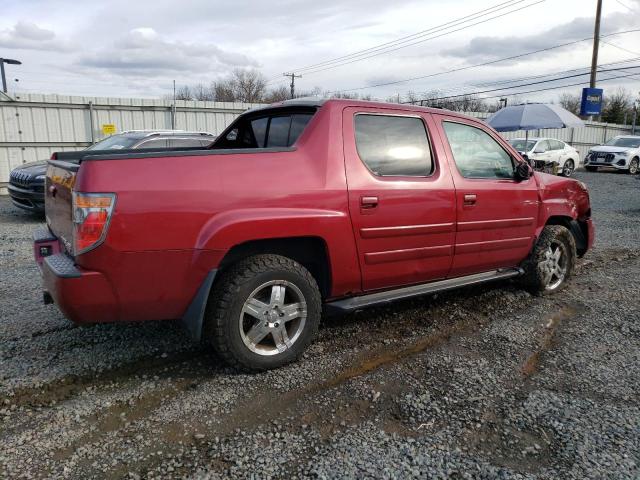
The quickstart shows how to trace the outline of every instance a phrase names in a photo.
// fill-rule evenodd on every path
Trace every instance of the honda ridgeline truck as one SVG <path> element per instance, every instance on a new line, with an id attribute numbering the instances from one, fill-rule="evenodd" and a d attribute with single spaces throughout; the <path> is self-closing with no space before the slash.
<path id="1" fill-rule="evenodd" d="M 75 323 L 90 323 L 182 319 L 195 339 L 207 341 L 230 365 L 258 371 L 280 366 L 296 359 L 315 337 L 323 309 L 346 312 L 385 302 L 483 282 L 517 277 L 533 292 L 545 294 L 561 289 L 571 274 L 576 260 L 592 246 L 594 235 L 588 191 L 582 182 L 532 171 L 515 150 L 489 126 L 476 119 L 445 110 L 348 100 L 297 100 L 248 111 L 235 120 L 208 149 L 164 152 L 61 152 L 50 159 L 46 179 L 46 229 L 34 232 L 34 253 L 42 271 L 46 302 L 53 302 Z"/>

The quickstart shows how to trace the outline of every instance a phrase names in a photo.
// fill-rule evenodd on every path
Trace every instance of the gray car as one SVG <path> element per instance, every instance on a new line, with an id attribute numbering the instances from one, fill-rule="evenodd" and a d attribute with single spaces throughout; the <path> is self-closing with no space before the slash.
<path id="1" fill-rule="evenodd" d="M 108 137 L 90 146 L 85 150 L 100 151 L 149 149 L 158 150 L 190 148 L 207 149 L 217 137 L 213 134 L 205 132 L 192 132 L 177 130 L 132 130 Z M 44 186 L 47 164 L 47 160 L 24 163 L 11 171 L 8 191 L 14 205 L 23 209 L 38 212 L 44 212 Z"/>

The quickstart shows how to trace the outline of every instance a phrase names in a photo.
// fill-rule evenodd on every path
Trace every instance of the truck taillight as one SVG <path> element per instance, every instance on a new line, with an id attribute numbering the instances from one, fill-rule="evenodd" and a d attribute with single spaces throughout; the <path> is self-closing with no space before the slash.
<path id="1" fill-rule="evenodd" d="M 109 224 L 115 203 L 115 194 L 111 193 L 83 193 L 73 192 L 73 222 L 74 228 L 73 232 L 74 256 L 90 250 L 101 244 L 106 236 Z"/>

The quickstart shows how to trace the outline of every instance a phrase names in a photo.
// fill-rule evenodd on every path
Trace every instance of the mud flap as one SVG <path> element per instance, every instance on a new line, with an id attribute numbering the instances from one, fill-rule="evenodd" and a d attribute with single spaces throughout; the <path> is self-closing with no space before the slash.
<path id="1" fill-rule="evenodd" d="M 214 269 L 209 272 L 199 288 L 195 296 L 181 320 L 182 323 L 193 340 L 198 342 L 201 340 L 204 315 L 211 287 L 217 273 L 217 269 Z"/>

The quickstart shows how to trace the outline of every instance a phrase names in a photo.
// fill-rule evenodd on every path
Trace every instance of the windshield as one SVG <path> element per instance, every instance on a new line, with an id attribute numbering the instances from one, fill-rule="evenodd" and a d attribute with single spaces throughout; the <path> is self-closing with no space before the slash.
<path id="1" fill-rule="evenodd" d="M 531 140 L 527 141 L 523 139 L 515 139 L 510 141 L 511 144 L 516 150 L 521 151 L 530 151 L 534 146 L 536 142 Z M 526 147 L 525 149 L 525 145 L 526 143 Z"/>
<path id="2" fill-rule="evenodd" d="M 612 146 L 622 147 L 627 148 L 636 148 L 640 147 L 640 137 L 614 137 L 605 143 L 605 145 Z"/>
<path id="3" fill-rule="evenodd" d="M 130 148 L 139 141 L 141 141 L 139 137 L 123 135 L 113 135 L 87 148 L 87 150 L 115 150 L 126 149 Z"/>

